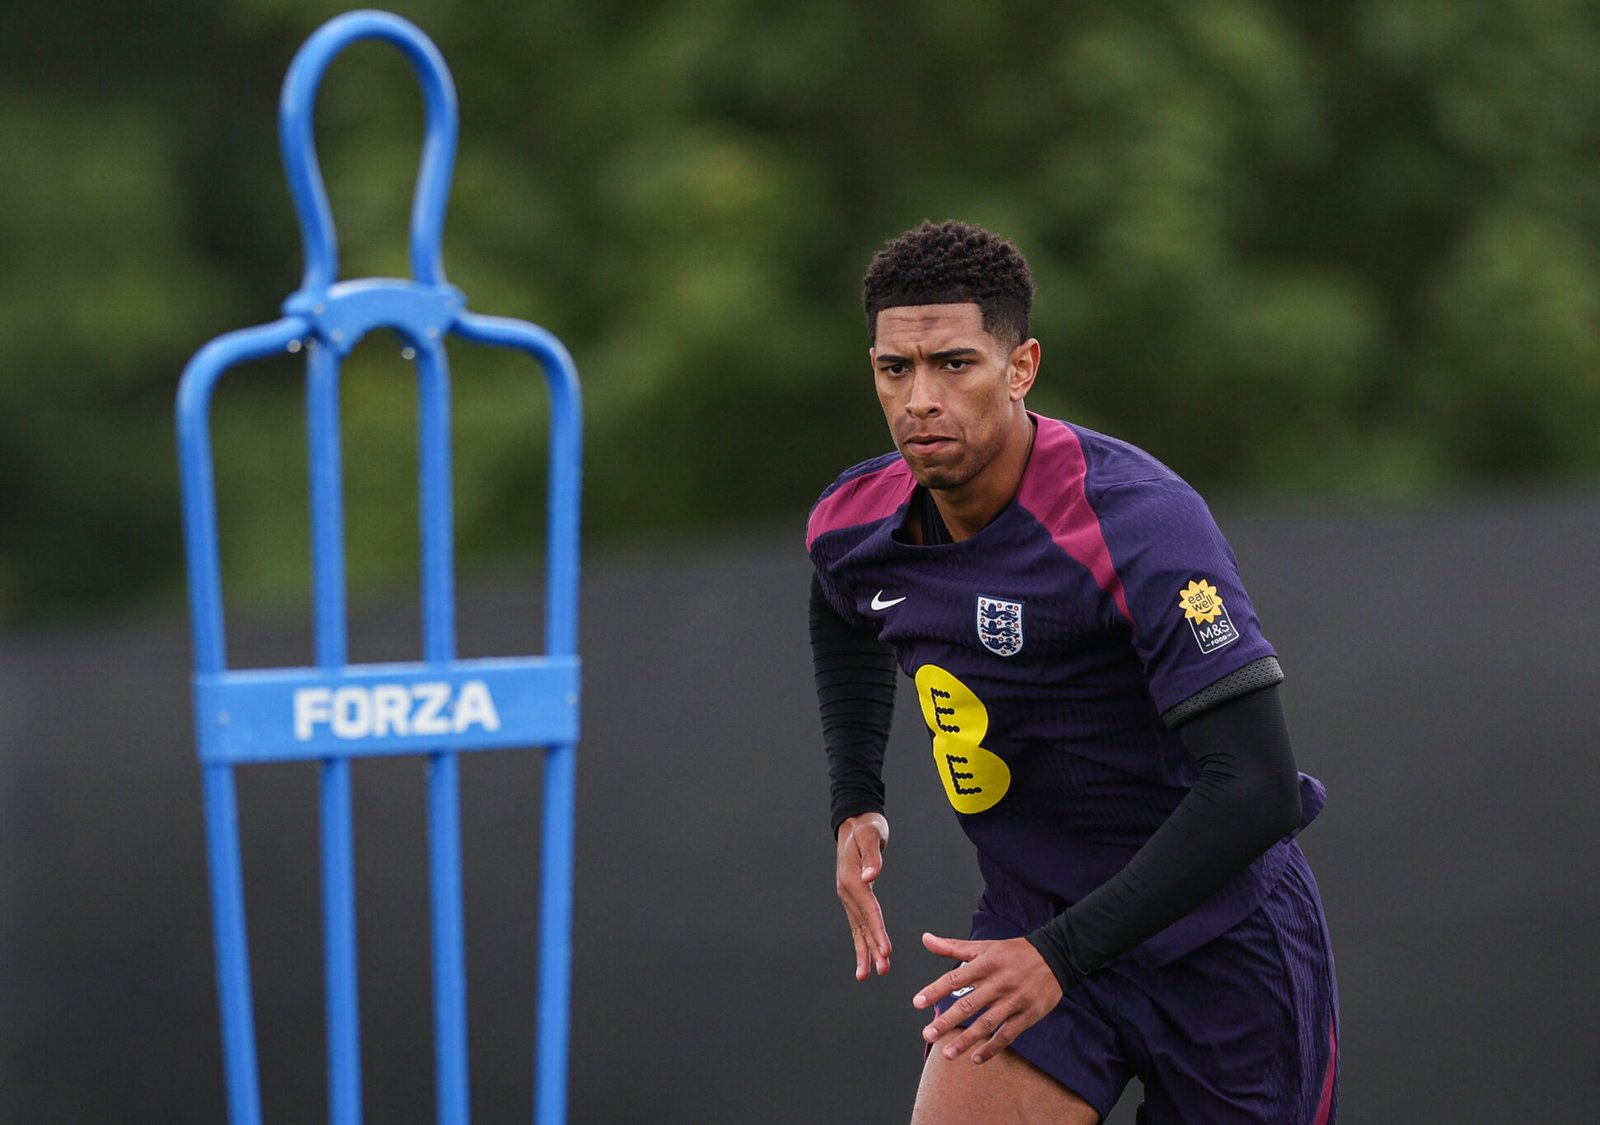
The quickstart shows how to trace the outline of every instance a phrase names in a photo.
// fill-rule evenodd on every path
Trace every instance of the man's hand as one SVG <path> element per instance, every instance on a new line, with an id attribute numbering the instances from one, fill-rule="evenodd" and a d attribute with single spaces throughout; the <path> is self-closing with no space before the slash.
<path id="1" fill-rule="evenodd" d="M 955 1002 L 924 1029 L 923 1037 L 930 1045 L 968 1019 L 972 1024 L 942 1048 L 944 1057 L 954 1060 L 971 1048 L 973 1063 L 981 1063 L 1005 1048 L 1026 1029 L 1052 1010 L 1064 995 L 1055 976 L 1040 954 L 1025 938 L 991 941 L 952 940 L 925 933 L 922 944 L 935 955 L 966 962 L 931 983 L 914 997 L 913 1006 L 919 1009 L 931 1008 L 941 996 L 958 994 Z"/>
<path id="2" fill-rule="evenodd" d="M 882 853 L 890 835 L 887 820 L 881 813 L 871 813 L 850 817 L 841 823 L 838 832 L 836 858 L 836 890 L 844 906 L 851 929 L 856 953 L 856 980 L 865 980 L 873 969 L 881 976 L 889 971 L 892 948 L 873 886 L 883 867 Z"/>

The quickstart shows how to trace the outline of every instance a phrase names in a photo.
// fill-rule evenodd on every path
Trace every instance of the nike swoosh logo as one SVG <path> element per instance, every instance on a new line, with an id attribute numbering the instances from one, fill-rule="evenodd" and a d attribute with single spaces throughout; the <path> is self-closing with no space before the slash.
<path id="1" fill-rule="evenodd" d="M 873 610 L 882 611 L 897 605 L 906 600 L 906 596 L 888 600 L 882 598 L 883 592 L 881 589 L 872 599 L 870 604 Z"/>

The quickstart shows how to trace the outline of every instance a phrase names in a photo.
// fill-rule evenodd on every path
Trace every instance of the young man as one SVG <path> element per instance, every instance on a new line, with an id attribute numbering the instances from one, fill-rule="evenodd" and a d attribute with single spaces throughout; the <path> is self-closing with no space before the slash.
<path id="1" fill-rule="evenodd" d="M 912 1125 L 1010 1121 L 1093 1124 L 1107 1114 L 1134 1075 L 1145 1084 L 1141 1122 L 1327 1124 L 1336 1114 L 1337 1005 L 1332 960 L 1314 880 L 1293 837 L 1323 806 L 1321 783 L 1297 773 L 1277 693 L 1282 673 L 1241 584 L 1235 559 L 1200 497 L 1164 465 L 1127 443 L 1026 411 L 1024 400 L 1040 370 L 1041 346 L 1027 330 L 1034 286 L 1017 248 L 977 227 L 951 222 L 907 231 L 874 258 L 863 285 L 875 385 L 897 451 L 851 468 L 824 492 L 810 514 L 807 545 L 814 564 L 811 629 L 837 845 L 837 886 L 855 939 L 857 979 L 889 971 L 891 945 L 874 891 L 889 836 L 880 773 L 898 666 L 914 680 L 942 785 L 976 851 L 985 886 L 968 940 L 922 935 L 929 951 L 960 963 L 915 994 L 913 1005 L 934 1012 Z"/>

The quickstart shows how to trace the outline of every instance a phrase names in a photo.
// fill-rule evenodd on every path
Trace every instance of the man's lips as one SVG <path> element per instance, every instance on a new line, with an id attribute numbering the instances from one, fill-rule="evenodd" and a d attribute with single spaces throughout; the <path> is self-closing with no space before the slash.
<path id="1" fill-rule="evenodd" d="M 955 441 L 952 437 L 934 434 L 917 434 L 909 437 L 905 440 L 905 446 L 919 452 L 933 452 L 952 445 Z"/>

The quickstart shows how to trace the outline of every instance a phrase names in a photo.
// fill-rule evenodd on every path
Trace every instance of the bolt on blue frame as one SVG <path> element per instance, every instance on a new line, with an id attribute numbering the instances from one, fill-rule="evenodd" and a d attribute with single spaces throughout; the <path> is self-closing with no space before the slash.
<path id="1" fill-rule="evenodd" d="M 439 1122 L 464 1125 L 469 1117 L 458 753 L 514 747 L 544 747 L 535 1122 L 552 1125 L 565 1120 L 570 986 L 575 747 L 579 732 L 577 613 L 581 406 L 576 371 L 567 351 L 551 333 L 523 321 L 468 313 L 463 294 L 445 281 L 439 244 L 459 128 L 453 80 L 436 46 L 411 23 L 384 12 L 357 11 L 333 19 L 308 38 L 288 69 L 280 102 L 280 143 L 303 238 L 306 266 L 300 288 L 283 303 L 281 320 L 219 336 L 199 350 L 184 370 L 176 404 L 194 657 L 193 704 L 203 786 L 228 1105 L 233 1125 L 257 1125 L 261 1110 L 247 944 L 234 768 L 252 762 L 319 760 L 329 1107 L 334 1125 L 356 1125 L 362 1113 L 357 990 L 350 762 L 371 755 L 426 754 L 428 763 L 428 821 L 437 1113 Z M 444 341 L 450 335 L 530 354 L 543 369 L 551 395 L 545 655 L 467 661 L 456 657 L 449 380 Z M 221 374 L 236 364 L 302 348 L 306 351 L 315 667 L 231 670 L 227 666 L 209 414 L 213 390 Z M 418 370 L 422 649 L 419 663 L 348 664 L 339 390 L 341 363 L 360 339 L 378 327 L 395 331 Z M 362 38 L 385 40 L 402 50 L 422 84 L 427 124 L 410 220 L 411 279 L 338 280 L 337 238 L 313 143 L 312 112 L 318 84 L 334 55 Z"/>

